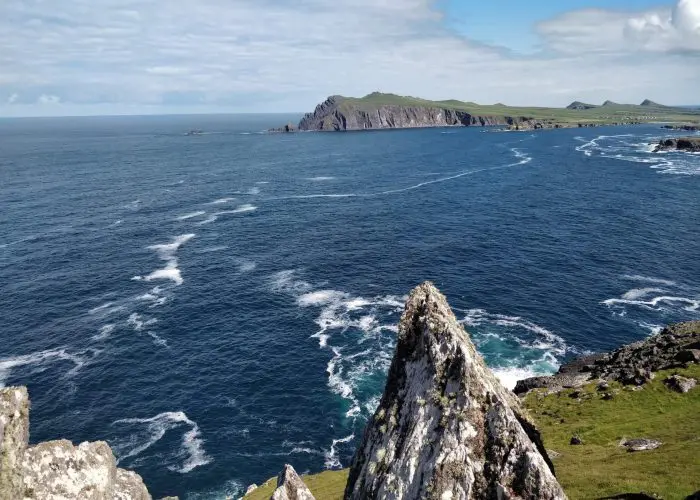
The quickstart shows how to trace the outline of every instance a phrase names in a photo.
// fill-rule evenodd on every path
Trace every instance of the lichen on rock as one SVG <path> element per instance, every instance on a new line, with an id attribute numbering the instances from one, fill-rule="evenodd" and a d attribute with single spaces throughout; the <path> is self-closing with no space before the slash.
<path id="1" fill-rule="evenodd" d="M 345 499 L 514 499 L 518 498 L 561 499 L 567 498 L 556 478 L 537 431 L 515 396 L 503 386 L 487 367 L 463 327 L 458 323 L 445 298 L 431 283 L 425 283 L 412 290 L 399 325 L 398 341 L 383 397 L 354 457 L 345 493 Z"/>
<path id="2" fill-rule="evenodd" d="M 273 493 L 270 500 L 315 500 L 314 496 L 296 472 L 292 466 L 287 464 L 279 475 L 277 481 L 277 488 Z"/>

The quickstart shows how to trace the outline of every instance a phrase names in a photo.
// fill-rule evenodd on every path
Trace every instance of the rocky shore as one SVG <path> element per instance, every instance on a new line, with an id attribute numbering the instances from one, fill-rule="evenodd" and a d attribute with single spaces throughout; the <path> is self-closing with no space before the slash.
<path id="1" fill-rule="evenodd" d="M 662 139 L 656 146 L 653 152 L 670 151 L 700 152 L 700 137 L 679 137 L 681 138 Z"/>
<path id="2" fill-rule="evenodd" d="M 656 372 L 676 368 L 685 368 L 690 364 L 700 363 L 700 321 L 670 325 L 658 334 L 641 341 L 623 346 L 613 352 L 589 355 L 564 364 L 555 375 L 544 377 L 535 377 L 518 381 L 514 390 L 516 394 L 522 395 L 534 389 L 545 389 L 556 392 L 563 389 L 580 387 L 592 381 L 598 381 L 603 388 L 606 382 L 617 381 L 624 385 L 642 386 L 654 378 Z"/>

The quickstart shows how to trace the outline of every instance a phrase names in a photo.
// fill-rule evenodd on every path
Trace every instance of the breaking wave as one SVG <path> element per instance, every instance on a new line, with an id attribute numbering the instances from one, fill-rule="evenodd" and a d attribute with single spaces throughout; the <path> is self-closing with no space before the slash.
<path id="1" fill-rule="evenodd" d="M 662 174 L 687 175 L 700 175 L 700 156 L 684 152 L 675 152 L 653 153 L 654 144 L 661 140 L 661 136 L 648 134 L 642 135 L 622 134 L 624 135 L 601 135 L 589 141 L 578 136 L 577 141 L 584 142 L 575 149 L 588 157 L 599 157 L 634 163 L 645 164 Z"/>

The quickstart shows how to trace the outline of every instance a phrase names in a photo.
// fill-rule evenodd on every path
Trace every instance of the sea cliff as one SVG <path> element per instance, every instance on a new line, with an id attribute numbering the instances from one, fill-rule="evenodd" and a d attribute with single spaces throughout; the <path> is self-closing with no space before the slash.
<path id="1" fill-rule="evenodd" d="M 341 131 L 466 126 L 494 126 L 510 131 L 598 126 L 607 125 L 626 125 L 659 121 L 677 122 L 700 121 L 700 112 L 664 106 L 645 101 L 642 105 L 619 104 L 607 101 L 601 106 L 590 105 L 578 102 L 573 103 L 566 108 L 514 107 L 501 104 L 485 105 L 455 100 L 434 101 L 423 99 L 376 92 L 360 98 L 353 98 L 337 95 L 331 96 L 317 106 L 314 111 L 306 114 L 297 125 L 291 124 L 272 130 L 278 132 L 309 131 Z"/>

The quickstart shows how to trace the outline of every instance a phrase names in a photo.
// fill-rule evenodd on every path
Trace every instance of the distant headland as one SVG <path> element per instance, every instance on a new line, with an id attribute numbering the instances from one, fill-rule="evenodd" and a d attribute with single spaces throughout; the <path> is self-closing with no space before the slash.
<path id="1" fill-rule="evenodd" d="M 625 125 L 658 122 L 696 124 L 700 123 L 700 110 L 662 105 L 647 99 L 640 104 L 620 104 L 607 100 L 601 106 L 576 101 L 564 108 L 530 107 L 516 107 L 500 104 L 484 105 L 456 100 L 435 101 L 386 93 L 375 92 L 360 98 L 345 97 L 337 95 L 331 96 L 316 107 L 314 111 L 305 115 L 298 124 L 290 124 L 272 131 L 279 132 L 310 131 L 339 131 L 459 126 L 500 126 L 502 130 L 524 130 Z"/>

